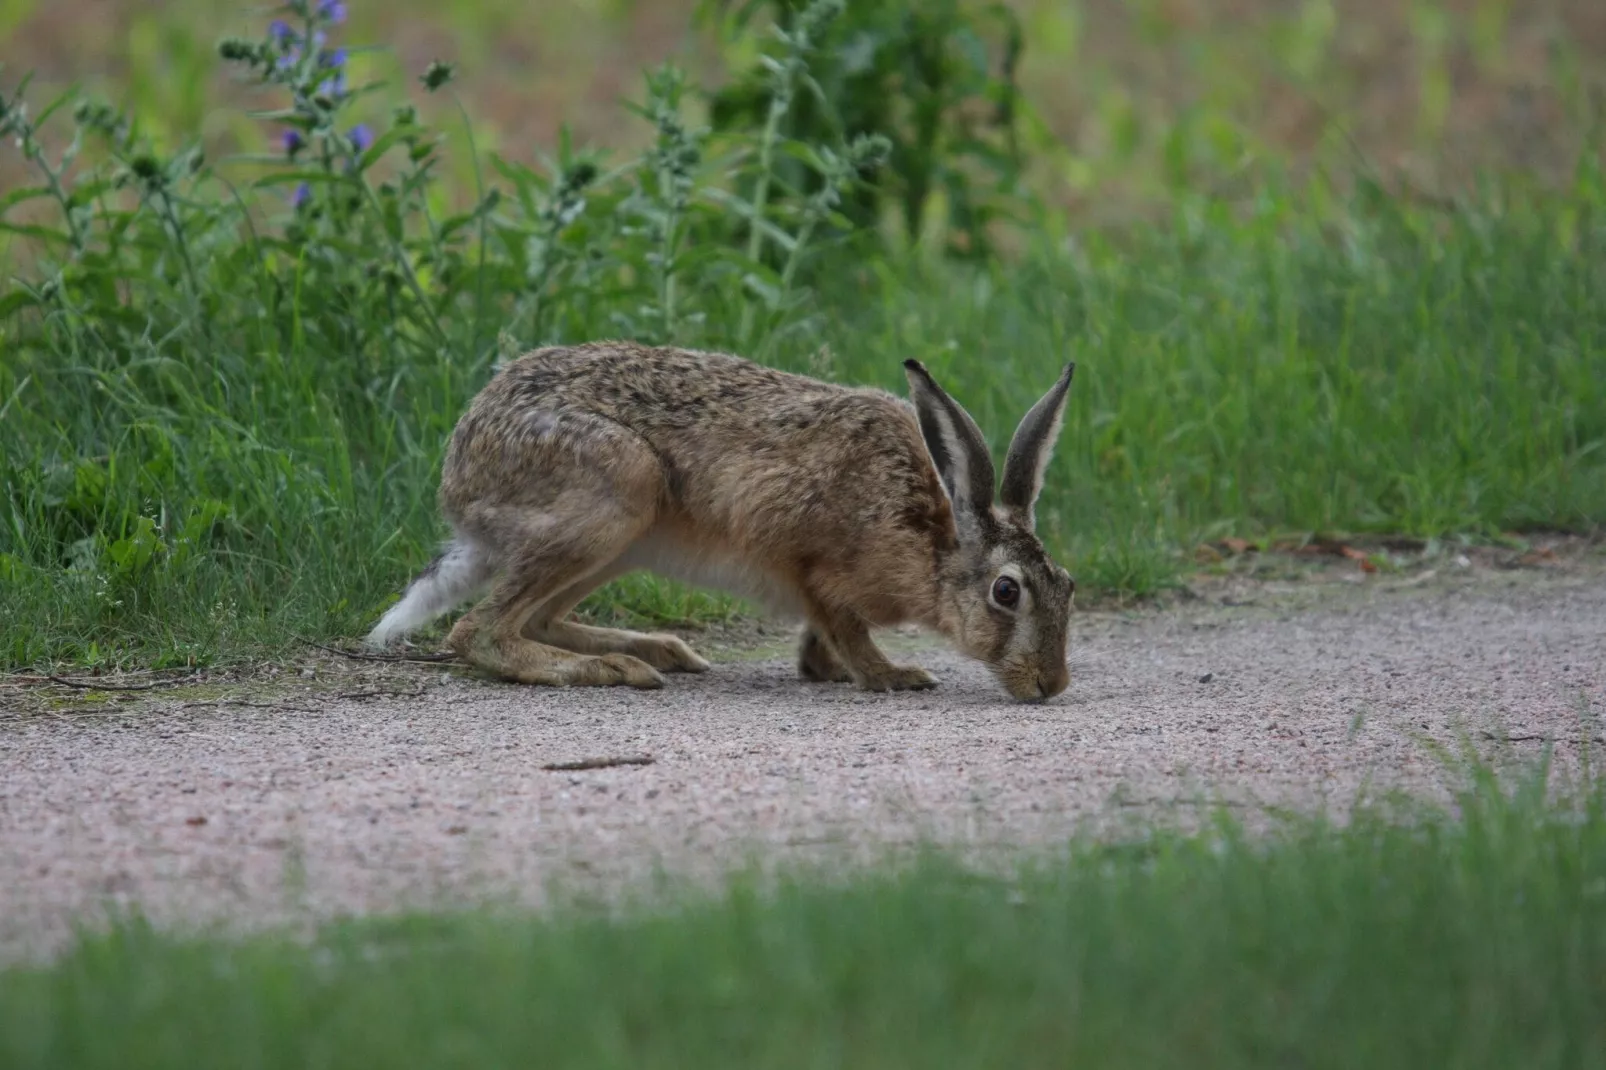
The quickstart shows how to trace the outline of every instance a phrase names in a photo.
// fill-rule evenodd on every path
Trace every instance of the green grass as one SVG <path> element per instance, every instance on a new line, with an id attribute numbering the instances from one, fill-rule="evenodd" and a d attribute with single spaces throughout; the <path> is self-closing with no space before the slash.
<path id="1" fill-rule="evenodd" d="M 1279 181 L 1276 160 L 1257 159 L 1241 176 L 1252 194 L 1224 201 L 1176 185 L 1169 217 L 1108 232 L 1078 229 L 1050 209 L 1021 202 L 1032 222 L 1018 257 L 965 266 L 808 227 L 809 201 L 772 199 L 764 213 L 800 245 L 793 275 L 779 241 L 752 257 L 741 214 L 763 134 L 711 140 L 691 167 L 672 162 L 686 132 L 663 114 L 693 111 L 662 83 L 647 94 L 656 146 L 565 201 L 590 156 L 565 152 L 545 173 L 429 147 L 430 131 L 398 121 L 377 129 L 424 146 L 412 159 L 395 143 L 381 159 L 350 155 L 340 107 L 306 128 L 328 160 L 197 162 L 178 151 L 155 152 L 101 111 L 55 120 L 84 138 L 98 170 L 77 172 L 62 195 L 81 221 L 76 235 L 47 187 L 7 208 L 18 276 L 0 302 L 0 667 L 56 662 L 169 665 L 275 654 L 297 637 L 361 635 L 444 535 L 433 501 L 445 437 L 503 348 L 622 335 L 733 349 L 774 364 L 901 391 L 901 359 L 925 359 L 1000 446 L 1067 357 L 1079 362 L 1066 426 L 1039 511 L 1044 536 L 1091 594 L 1148 595 L 1175 582 L 1195 542 L 1223 534 L 1339 530 L 1478 537 L 1539 528 L 1592 530 L 1606 517 L 1606 184 L 1592 155 L 1562 189 L 1498 185 L 1450 209 L 1395 199 L 1373 187 Z M 605 589 L 585 607 L 602 618 L 705 619 L 737 611 L 731 599 L 634 577 Z M 316 216 L 286 208 L 284 194 L 296 180 L 312 183 Z M 473 188 L 431 185 L 448 164 Z"/>
<path id="2" fill-rule="evenodd" d="M 0 1065 L 22 1068 L 507 1066 L 580 1067 L 1227 1067 L 1586 1067 L 1606 1065 L 1606 809 L 1597 787 L 1560 809 L 1546 805 L 1538 775 L 1503 793 L 1487 777 L 1462 797 L 1457 814 L 1398 819 L 1369 806 L 1342 828 L 1297 820 L 1269 838 L 1248 836 L 1225 817 L 1202 836 L 1159 832 L 1130 845 L 1078 843 L 1064 856 L 984 876 L 938 854 L 849 876 L 735 880 L 723 893 L 609 913 L 568 906 L 546 916 L 475 913 L 365 920 L 328 926 L 310 945 L 270 934 L 236 941 L 161 935 L 136 922 L 84 939 L 52 964 L 0 972 Z"/>
<path id="3" fill-rule="evenodd" d="M 1080 363 L 1065 431 L 1044 494 L 1041 525 L 1052 547 L 1070 560 L 1088 589 L 1146 594 L 1173 579 L 1185 550 L 1202 537 L 1282 530 L 1350 529 L 1437 535 L 1598 526 L 1606 507 L 1606 237 L 1590 191 L 1524 211 L 1490 215 L 1352 218 L 1343 242 L 1281 201 L 1248 221 L 1217 219 L 1086 244 L 1075 257 L 1044 250 L 1023 265 L 986 269 L 876 267 L 821 302 L 826 314 L 760 354 L 774 363 L 896 389 L 904 355 L 927 360 L 1001 448 L 1015 421 L 1068 356 Z M 139 359 L 89 348 L 0 359 L 0 396 L 15 399 L 0 429 L 0 482 L 7 486 L 0 556 L 0 659 L 14 666 L 51 658 L 180 661 L 273 648 L 295 634 L 359 635 L 443 535 L 432 502 L 444 438 L 487 372 L 479 362 L 424 353 L 340 352 L 323 340 L 292 335 L 228 349 L 187 345 Z M 209 550 L 135 572 L 71 567 L 78 540 L 137 538 L 142 515 L 168 530 L 203 527 Z M 597 612 L 667 617 L 727 612 L 730 603 L 636 580 L 593 602 Z M 243 285 L 218 266 L 220 291 Z M 1573 237 L 1556 233 L 1567 215 L 1578 217 Z M 613 333 L 596 323 L 573 335 Z"/>

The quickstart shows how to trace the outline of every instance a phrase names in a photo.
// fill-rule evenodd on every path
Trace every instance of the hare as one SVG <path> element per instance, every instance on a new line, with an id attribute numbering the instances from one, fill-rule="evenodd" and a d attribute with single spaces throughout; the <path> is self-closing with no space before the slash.
<path id="1" fill-rule="evenodd" d="M 479 592 L 486 596 L 452 628 L 447 645 L 469 663 L 503 678 L 533 684 L 663 686 L 661 671 L 704 672 L 710 665 L 677 637 L 587 626 L 565 619 L 585 595 L 612 578 L 640 568 L 743 595 L 806 620 L 796 663 L 802 678 L 878 691 L 933 688 L 936 679 L 920 667 L 892 664 L 871 639 L 870 628 L 913 622 L 941 633 L 961 652 L 985 664 L 1014 699 L 1043 700 L 1067 688 L 1066 636 L 1075 583 L 1035 536 L 1034 506 L 1061 425 L 1074 362 L 1024 417 L 1009 447 L 996 500 L 993 459 L 975 422 L 917 360 L 903 361 L 913 404 L 879 389 L 843 387 L 772 369 L 731 355 L 617 342 L 539 348 L 505 365 L 479 394 L 453 430 L 438 498 L 455 535 L 366 638 L 377 648 Z"/>

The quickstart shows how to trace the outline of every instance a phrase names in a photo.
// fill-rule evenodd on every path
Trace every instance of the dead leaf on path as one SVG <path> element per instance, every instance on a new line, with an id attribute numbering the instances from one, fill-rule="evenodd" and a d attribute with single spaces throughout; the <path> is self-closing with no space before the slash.
<path id="1" fill-rule="evenodd" d="M 205 816 L 197 815 L 186 818 L 186 824 L 193 827 L 198 827 L 207 824 L 208 819 Z"/>
<path id="2" fill-rule="evenodd" d="M 1346 559 L 1356 561 L 1363 573 L 1372 574 L 1378 572 L 1378 567 L 1371 559 L 1369 554 L 1355 547 L 1345 544 L 1340 544 L 1337 548 L 1337 553 Z"/>
<path id="3" fill-rule="evenodd" d="M 1272 548 L 1275 551 L 1307 556 L 1335 556 L 1358 562 L 1363 572 L 1372 573 L 1378 570 L 1369 553 L 1339 540 L 1325 536 L 1316 536 L 1306 543 L 1300 544 L 1285 542 L 1274 544 Z"/>
<path id="4" fill-rule="evenodd" d="M 1247 540 L 1234 537 L 1229 537 L 1219 540 L 1218 545 L 1231 554 L 1240 555 L 1253 551 L 1257 548 Z"/>

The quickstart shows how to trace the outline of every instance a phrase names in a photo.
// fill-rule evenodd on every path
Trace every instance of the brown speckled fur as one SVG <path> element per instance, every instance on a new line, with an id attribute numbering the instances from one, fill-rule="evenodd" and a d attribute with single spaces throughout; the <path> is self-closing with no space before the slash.
<path id="1" fill-rule="evenodd" d="M 1019 501 L 993 505 L 992 463 L 972 423 L 938 419 L 924 430 L 916 411 L 940 404 L 962 413 L 916 362 L 906 362 L 916 405 L 880 390 L 847 388 L 768 368 L 733 356 L 615 341 L 534 350 L 504 367 L 475 399 L 451 436 L 440 491 L 442 511 L 491 582 L 488 595 L 454 627 L 448 642 L 463 658 L 499 676 L 531 683 L 662 685 L 658 670 L 704 671 L 709 665 L 675 637 L 585 627 L 564 620 L 576 603 L 599 584 L 638 566 L 734 590 L 803 616 L 809 622 L 799 650 L 799 671 L 807 680 L 852 682 L 874 690 L 933 687 L 924 669 L 890 664 L 870 638 L 869 628 L 915 622 L 935 629 L 988 666 L 1017 698 L 1044 698 L 1065 688 L 1065 621 L 1074 584 L 1046 555 L 1031 529 L 1031 507 L 1058 424 L 1070 370 L 1037 408 L 1041 445 L 1004 480 Z M 1027 590 L 1015 613 L 995 603 L 989 593 L 1001 568 Z M 955 483 L 949 470 L 954 452 L 967 456 L 978 480 Z"/>

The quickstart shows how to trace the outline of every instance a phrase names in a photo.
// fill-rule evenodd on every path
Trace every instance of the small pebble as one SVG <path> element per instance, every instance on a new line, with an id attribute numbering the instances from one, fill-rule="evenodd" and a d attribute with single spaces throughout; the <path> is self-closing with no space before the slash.
<path id="1" fill-rule="evenodd" d="M 1203 684 L 1211 682 L 1215 675 L 1209 671 L 1198 678 L 1198 682 Z"/>

